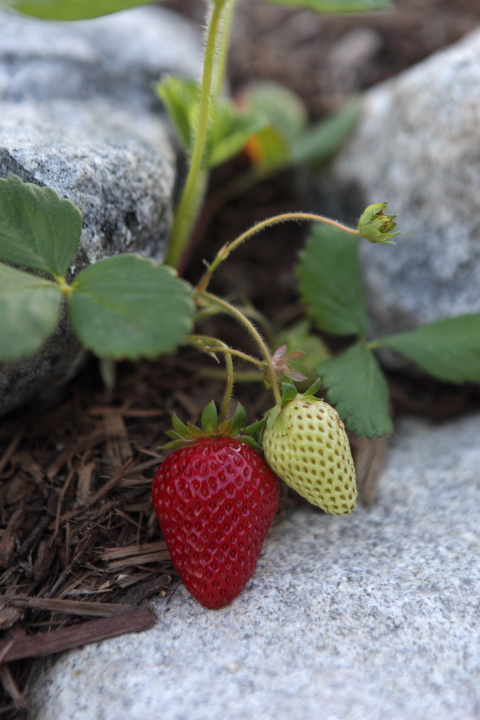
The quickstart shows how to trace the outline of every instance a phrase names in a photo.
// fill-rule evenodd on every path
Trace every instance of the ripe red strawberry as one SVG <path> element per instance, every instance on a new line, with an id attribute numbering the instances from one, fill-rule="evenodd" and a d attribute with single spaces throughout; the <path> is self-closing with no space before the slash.
<path id="1" fill-rule="evenodd" d="M 261 456 L 249 445 L 227 437 L 204 437 L 173 452 L 162 462 L 154 478 L 152 490 L 153 503 L 174 566 L 189 592 L 206 608 L 221 608 L 233 600 L 241 591 L 253 573 L 264 542 L 277 508 L 279 489 L 275 476 Z"/>

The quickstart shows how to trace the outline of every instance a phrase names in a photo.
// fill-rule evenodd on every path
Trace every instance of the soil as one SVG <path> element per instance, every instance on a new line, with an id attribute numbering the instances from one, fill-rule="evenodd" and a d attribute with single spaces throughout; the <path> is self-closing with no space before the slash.
<path id="1" fill-rule="evenodd" d="M 150 481 L 163 456 L 161 448 L 174 411 L 185 421 L 197 421 L 202 409 L 212 398 L 219 402 L 222 394 L 221 367 L 192 349 L 183 349 L 176 355 L 153 362 L 119 363 L 116 387 L 110 392 L 103 385 L 96 360 L 91 358 L 76 378 L 47 406 L 30 405 L 3 418 L 0 424 L 0 631 L 0 677 L 3 686 L 0 715 L 8 720 L 24 716 L 24 693 L 34 657 L 125 632 L 125 622 L 132 631 L 149 627 L 153 620 L 144 602 L 155 594 L 168 602 L 179 581 L 169 559 L 150 501 Z M 479 0 L 398 0 L 395 10 L 375 15 L 348 17 L 324 17 L 271 4 L 241 0 L 235 22 L 229 76 L 234 91 L 256 78 L 271 78 L 286 84 L 303 98 L 314 120 L 339 105 L 348 95 L 393 75 L 457 39 L 480 23 Z M 307 228 L 282 225 L 263 233 L 259 240 L 243 246 L 216 275 L 211 290 L 241 303 L 247 299 L 267 318 L 273 333 L 303 316 L 292 269 Z M 225 205 L 204 228 L 184 270 L 185 277 L 195 283 L 203 272 L 202 258 L 211 259 L 217 249 L 257 221 L 279 212 L 302 208 L 292 173 L 284 172 Z M 480 407 L 480 388 L 475 385 L 454 386 L 435 382 L 430 378 L 389 373 L 393 415 L 416 412 L 436 422 Z M 372 502 L 386 444 L 365 445 L 352 438 L 362 481 L 364 502 Z M 237 348 L 256 353 L 242 330 L 227 318 L 218 315 L 202 323 L 202 332 L 220 337 Z M 245 406 L 251 422 L 270 406 L 269 394 L 260 383 L 237 383 L 236 396 Z M 212 174 L 211 193 L 248 165 L 242 156 Z M 178 0 L 170 5 L 195 18 L 200 4 Z M 288 505 L 302 501 L 284 489 L 278 518 Z M 333 350 L 340 348 L 338 340 L 326 337 Z"/>

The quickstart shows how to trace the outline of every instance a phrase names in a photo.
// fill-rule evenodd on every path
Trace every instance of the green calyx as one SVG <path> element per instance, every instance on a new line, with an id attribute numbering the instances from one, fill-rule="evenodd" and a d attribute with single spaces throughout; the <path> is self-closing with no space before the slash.
<path id="1" fill-rule="evenodd" d="M 283 383 L 282 388 L 282 403 L 276 405 L 268 411 L 262 420 L 254 424 L 243 429 L 243 433 L 247 435 L 251 435 L 259 446 L 262 446 L 263 439 L 263 435 L 265 428 L 272 429 L 283 409 L 291 402 L 299 396 L 310 401 L 318 401 L 315 395 L 320 388 L 322 383 L 321 379 L 317 379 L 308 389 L 305 393 L 299 394 L 295 386 L 289 383 Z"/>
<path id="2" fill-rule="evenodd" d="M 213 400 L 203 410 L 201 421 L 201 428 L 189 422 L 185 425 L 175 414 L 172 419 L 173 429 L 165 433 L 173 440 L 161 448 L 166 450 L 182 448 L 199 439 L 205 438 L 226 437 L 248 444 L 258 451 L 262 449 L 251 435 L 245 431 L 254 426 L 245 427 L 247 420 L 246 411 L 239 402 L 232 418 L 219 423 L 219 418 L 216 406 Z"/>
<path id="3" fill-rule="evenodd" d="M 373 204 L 367 207 L 360 218 L 358 224 L 358 230 L 359 234 L 372 243 L 382 243 L 395 244 L 389 239 L 401 233 L 392 231 L 396 228 L 397 224 L 395 221 L 396 215 L 390 215 L 385 212 L 388 204 L 386 201 L 381 203 Z"/>

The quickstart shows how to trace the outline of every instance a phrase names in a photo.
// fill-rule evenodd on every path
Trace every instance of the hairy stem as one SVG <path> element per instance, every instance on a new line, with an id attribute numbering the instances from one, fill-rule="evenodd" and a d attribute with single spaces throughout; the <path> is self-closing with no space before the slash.
<path id="1" fill-rule="evenodd" d="M 227 0 L 224 13 L 221 32 L 217 42 L 217 62 L 215 84 L 215 97 L 220 96 L 223 88 L 228 60 L 228 55 L 235 4 L 235 0 Z"/>
<path id="2" fill-rule="evenodd" d="M 231 358 L 232 351 L 224 342 L 212 337 L 197 335 L 186 335 L 187 342 L 203 352 L 207 352 L 211 351 L 218 352 L 223 352 L 226 366 L 226 385 L 224 395 L 221 406 L 218 421 L 219 424 L 223 423 L 226 419 L 232 396 L 234 381 L 234 373 L 232 357 Z M 209 347 L 204 344 L 209 342 Z"/>
<path id="3" fill-rule="evenodd" d="M 177 267 L 184 249 L 188 241 L 189 234 L 195 219 L 202 194 L 199 187 L 202 174 L 202 165 L 207 135 L 209 120 L 209 113 L 215 66 L 217 39 L 221 24 L 222 14 L 226 0 L 217 0 L 213 7 L 209 20 L 206 43 L 202 82 L 197 124 L 197 130 L 187 179 L 175 213 L 175 219 L 165 261 L 165 264 Z"/>
<path id="4" fill-rule="evenodd" d="M 281 394 L 279 388 L 271 355 L 265 342 L 260 334 L 251 321 L 238 309 L 228 303 L 228 302 L 209 293 L 204 291 L 198 291 L 194 294 L 199 298 L 204 299 L 223 308 L 240 322 L 249 332 L 257 344 L 265 360 L 269 375 L 276 404 L 281 405 Z"/>
<path id="5" fill-rule="evenodd" d="M 220 249 L 212 263 L 208 267 L 206 272 L 196 288 L 200 292 L 205 291 L 215 270 L 230 254 L 234 250 L 245 241 L 265 228 L 281 223 L 289 221 L 299 221 L 304 220 L 324 223 L 340 229 L 352 235 L 359 235 L 358 230 L 350 228 L 338 222 L 322 216 L 310 213 L 296 212 L 281 214 L 260 222 Z"/>

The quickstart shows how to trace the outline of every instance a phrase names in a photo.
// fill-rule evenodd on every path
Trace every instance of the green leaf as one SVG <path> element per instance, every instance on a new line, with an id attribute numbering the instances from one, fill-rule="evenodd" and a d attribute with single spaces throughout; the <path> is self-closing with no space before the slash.
<path id="1" fill-rule="evenodd" d="M 282 410 L 282 405 L 275 405 L 267 414 L 265 420 L 266 427 L 269 429 L 272 429 L 278 416 Z"/>
<path id="2" fill-rule="evenodd" d="M 320 389 L 322 385 L 322 381 L 321 379 L 317 379 L 304 393 L 305 396 L 310 396 L 314 397 L 316 394 Z"/>
<path id="3" fill-rule="evenodd" d="M 310 317 L 320 329 L 333 334 L 342 335 L 364 334 L 367 323 L 367 315 L 359 268 L 358 252 L 359 238 L 335 227 L 323 225 L 315 225 L 305 249 L 301 254 L 297 274 L 300 281 L 300 292 Z"/>
<path id="4" fill-rule="evenodd" d="M 194 306 L 189 296 L 191 289 L 187 283 L 177 278 L 174 271 L 166 266 L 157 266 L 153 261 L 131 254 L 112 257 L 82 270 L 72 285 L 73 293 L 69 301 L 69 311 L 72 324 L 82 343 L 99 356 L 134 359 L 141 357 L 154 358 L 163 353 L 173 352 L 177 346 L 183 342 L 185 334 L 191 329 Z"/>
<path id="5" fill-rule="evenodd" d="M 274 126 L 279 129 L 284 137 L 291 139 L 298 136 L 306 127 L 308 116 L 306 108 L 300 98 L 293 92 L 279 83 L 268 81 L 260 81 L 250 85 L 240 98 L 240 103 L 250 109 L 265 115 Z"/>
<path id="6" fill-rule="evenodd" d="M 166 435 L 174 440 L 180 440 L 185 441 L 186 438 L 184 437 L 179 433 L 173 430 L 169 430 L 165 432 Z"/>
<path id="7" fill-rule="evenodd" d="M 244 147 L 245 151 L 253 165 L 260 169 L 261 172 L 267 172 L 287 166 L 291 164 L 291 152 L 289 144 L 287 140 L 275 126 L 271 125 L 267 125 L 254 135 L 249 137 Z"/>
<path id="8" fill-rule="evenodd" d="M 475 382 L 480 379 L 480 314 L 469 314 L 438 321 L 425 325 L 413 331 L 390 336 L 375 343 L 375 346 L 385 346 L 396 350 L 413 361 L 428 373 L 441 380 L 457 383 L 468 381 Z"/>
<path id="9" fill-rule="evenodd" d="M 254 111 L 240 111 L 231 100 L 218 99 L 212 106 L 212 119 L 207 144 L 205 163 L 208 168 L 212 168 L 225 162 L 239 153 L 250 137 L 261 130 L 267 123 L 265 116 Z"/>
<path id="10" fill-rule="evenodd" d="M 297 388 L 293 384 L 287 383 L 283 383 L 282 388 L 282 405 L 284 405 L 297 397 L 298 393 Z"/>
<path id="11" fill-rule="evenodd" d="M 206 437 L 206 433 L 202 430 L 196 426 L 189 422 L 187 424 L 187 428 L 190 436 L 197 439 Z"/>
<path id="12" fill-rule="evenodd" d="M 319 376 L 323 378 L 324 384 L 328 391 L 328 399 L 336 408 L 348 431 L 354 432 L 357 436 L 370 438 L 394 432 L 389 415 L 389 395 L 387 383 L 373 353 L 363 343 L 354 345 L 338 357 L 320 363 L 317 369 Z"/>
<path id="13" fill-rule="evenodd" d="M 330 159 L 334 154 L 340 150 L 356 125 L 359 117 L 362 105 L 360 99 L 354 97 L 338 111 L 326 119 L 309 128 L 292 140 L 292 160 L 297 164 L 313 164 L 318 165 Z"/>
<path id="14" fill-rule="evenodd" d="M 230 419 L 220 424 L 216 429 L 215 435 L 218 437 L 231 437 L 232 429 L 232 423 Z"/>
<path id="15" fill-rule="evenodd" d="M 245 111 L 237 108 L 230 99 L 212 98 L 210 112 L 210 123 L 206 146 L 204 161 L 205 167 L 209 169 L 226 161 L 238 153 L 243 148 L 249 137 L 260 131 L 268 123 L 264 115 L 254 111 Z M 179 136 L 184 150 L 188 155 L 192 152 L 196 133 L 200 95 L 200 85 L 193 80 L 167 75 L 156 87 L 158 95 L 164 104 Z"/>
<path id="16" fill-rule="evenodd" d="M 6 5 L 22 13 L 36 17 L 54 20 L 69 21 L 93 18 L 106 15 L 154 1 L 155 0 L 2 0 L 2 4 Z"/>
<path id="17" fill-rule="evenodd" d="M 258 452 L 262 452 L 262 446 L 257 443 L 253 437 L 246 435 L 242 435 L 237 438 L 238 441 L 248 445 Z"/>
<path id="18" fill-rule="evenodd" d="M 263 419 L 243 428 L 243 433 L 246 434 L 253 434 L 257 432 L 262 429 L 265 424 L 265 418 L 263 418 Z"/>
<path id="19" fill-rule="evenodd" d="M 184 438 L 189 439 L 190 437 L 188 429 L 184 423 L 174 414 L 172 417 L 172 424 L 174 429 L 178 434 Z"/>
<path id="20" fill-rule="evenodd" d="M 188 441 L 184 440 L 174 440 L 170 442 L 161 447 L 160 449 L 165 450 L 172 450 L 181 448 L 186 447 L 190 444 Z"/>
<path id="21" fill-rule="evenodd" d="M 391 0 L 268 0 L 278 4 L 307 8 L 323 14 L 346 13 L 355 13 L 372 11 L 386 9 L 392 6 Z"/>
<path id="22" fill-rule="evenodd" d="M 0 259 L 12 263 L 50 274 L 63 277 L 72 259 L 78 248 L 82 226 L 82 217 L 80 212 L 69 200 L 61 199 L 53 189 L 23 182 L 19 177 L 12 175 L 6 180 L 0 178 Z"/>
<path id="23" fill-rule="evenodd" d="M 0 263 L 0 362 L 13 362 L 22 357 L 34 354 L 54 331 L 59 321 L 62 299 L 62 293 L 57 284 L 36 276 L 15 269 Z"/>
<path id="24" fill-rule="evenodd" d="M 200 85 L 195 81 L 170 75 L 166 75 L 156 86 L 157 94 L 162 101 L 177 132 L 183 148 L 188 155 L 192 152 L 196 128 L 200 95 Z"/>
<path id="25" fill-rule="evenodd" d="M 215 431 L 217 427 L 218 421 L 218 414 L 216 406 L 213 400 L 204 408 L 201 419 L 203 429 L 207 435 L 212 435 Z"/>
<path id="26" fill-rule="evenodd" d="M 232 430 L 233 434 L 236 434 L 245 427 L 247 420 L 247 415 L 243 405 L 239 402 L 236 407 L 235 412 L 232 418 Z"/>

